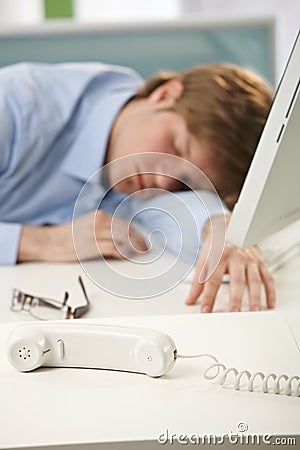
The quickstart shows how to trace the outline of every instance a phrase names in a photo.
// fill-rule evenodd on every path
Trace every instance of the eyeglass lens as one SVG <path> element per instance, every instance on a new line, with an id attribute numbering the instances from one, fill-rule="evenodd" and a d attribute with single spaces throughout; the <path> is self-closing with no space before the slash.
<path id="1" fill-rule="evenodd" d="M 89 300 L 81 277 L 79 275 L 78 280 L 82 289 L 86 303 L 85 305 L 73 308 L 69 305 L 67 303 L 70 294 L 66 291 L 62 302 L 52 299 L 35 296 L 23 292 L 17 289 L 13 289 L 11 309 L 14 311 L 21 311 L 23 310 L 28 312 L 35 318 L 39 320 L 52 320 L 73 319 L 78 318 L 85 314 L 89 307 Z"/>

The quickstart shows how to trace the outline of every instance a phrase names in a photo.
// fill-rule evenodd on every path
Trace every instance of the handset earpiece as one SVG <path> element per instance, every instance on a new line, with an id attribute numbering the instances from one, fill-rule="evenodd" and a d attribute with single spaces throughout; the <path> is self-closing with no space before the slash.
<path id="1" fill-rule="evenodd" d="M 174 343 L 168 335 L 158 334 L 151 339 L 142 339 L 136 343 L 134 354 L 137 366 L 138 366 L 138 371 L 152 377 L 157 377 L 161 376 L 170 370 L 175 363 L 176 357 L 176 348 Z"/>
<path id="2" fill-rule="evenodd" d="M 7 344 L 7 356 L 10 363 L 19 371 L 31 371 L 45 364 L 49 353 L 50 349 L 45 336 L 42 330 L 36 327 L 20 326 L 13 331 L 9 336 Z"/>

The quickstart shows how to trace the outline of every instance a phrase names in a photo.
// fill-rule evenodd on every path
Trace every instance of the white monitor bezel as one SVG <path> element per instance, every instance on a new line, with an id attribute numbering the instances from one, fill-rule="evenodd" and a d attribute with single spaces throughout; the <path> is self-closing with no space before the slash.
<path id="1" fill-rule="evenodd" d="M 234 245 L 244 248 L 258 243 L 270 234 L 279 230 L 300 217 L 300 206 L 290 211 L 285 211 L 285 205 L 281 203 L 282 214 L 278 214 L 277 223 L 268 223 L 268 232 L 266 226 L 267 217 L 263 217 L 264 227 L 260 230 L 262 218 L 258 217 L 257 211 L 263 198 L 267 183 L 274 183 L 274 200 L 269 207 L 279 208 L 276 202 L 276 187 L 274 177 L 272 177 L 272 169 L 282 147 L 283 136 L 288 129 L 287 125 L 295 111 L 294 107 L 299 96 L 300 56 L 300 39 L 298 34 L 283 76 L 279 85 L 267 120 L 245 181 L 237 202 L 234 208 L 227 232 L 226 239 Z M 271 217 L 270 210 L 266 210 L 265 214 Z M 300 196 L 300 180 L 299 182 L 299 198 Z M 277 179 L 278 183 L 283 181 Z"/>

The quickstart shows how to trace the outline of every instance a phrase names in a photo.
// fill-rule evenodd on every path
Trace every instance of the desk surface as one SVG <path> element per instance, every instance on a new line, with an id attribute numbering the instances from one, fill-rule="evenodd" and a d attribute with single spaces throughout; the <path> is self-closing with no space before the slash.
<path id="1" fill-rule="evenodd" d="M 75 301 L 77 289 L 76 277 L 82 269 L 75 264 L 66 265 L 28 264 L 14 267 L 5 267 L 0 270 L 2 298 L 0 306 L 1 321 L 0 338 L 1 343 L 0 370 L 1 421 L 0 448 L 63 444 L 101 443 L 157 439 L 167 429 L 172 433 L 213 433 L 218 435 L 232 431 L 237 433 L 237 425 L 241 422 L 248 424 L 248 433 L 299 434 L 300 398 L 233 390 L 202 379 L 202 373 L 208 362 L 203 360 L 178 360 L 172 370 L 166 375 L 157 379 L 137 374 L 86 369 L 42 369 L 29 373 L 19 373 L 10 366 L 5 357 L 5 342 L 8 334 L 20 319 L 27 321 L 30 317 L 9 311 L 10 290 L 15 287 L 30 291 L 35 290 L 46 295 L 57 297 L 68 287 L 73 292 Z M 116 298 L 101 290 L 87 279 L 87 286 L 93 307 L 86 318 L 99 322 L 159 329 L 171 335 L 181 353 L 195 353 L 210 352 L 226 365 L 253 371 L 259 370 L 295 375 L 300 373 L 300 352 L 299 301 L 300 285 L 297 277 L 300 265 L 300 255 L 291 261 L 275 275 L 278 293 L 278 304 L 276 310 L 253 313 L 225 313 L 227 286 L 222 287 L 219 297 L 218 314 L 202 315 L 198 313 L 199 304 L 189 308 L 182 303 L 189 290 L 188 283 L 182 283 L 157 299 L 135 300 Z"/>
<path id="2" fill-rule="evenodd" d="M 82 274 L 91 303 L 91 307 L 85 318 L 99 318 L 106 317 L 163 314 L 194 314 L 199 312 L 199 304 L 186 307 L 184 300 L 187 296 L 191 285 L 189 277 L 164 293 L 153 298 L 143 299 L 120 298 L 100 288 L 88 277 L 94 273 L 101 273 L 103 266 L 101 262 L 85 263 L 84 269 L 78 264 L 66 264 L 30 263 L 13 266 L 0 266 L 1 299 L 0 304 L 0 322 L 16 322 L 32 320 L 31 316 L 25 313 L 21 315 L 10 310 L 11 293 L 13 288 L 17 288 L 27 292 L 53 298 L 62 299 L 65 289 L 70 292 L 72 304 L 82 304 L 82 294 L 77 279 Z M 300 285 L 299 281 L 300 253 L 275 273 L 275 277 L 277 292 L 277 300 L 276 311 L 282 312 L 288 315 L 292 322 L 298 318 L 296 311 L 300 314 Z M 129 282 L 133 283 L 136 276 L 136 264 L 125 263 L 121 261 L 110 262 L 113 269 L 127 277 Z M 226 312 L 228 307 L 228 286 L 224 283 L 219 291 L 214 310 L 216 312 Z M 295 323 L 294 331 L 300 344 L 300 327 Z M 241 310 L 247 311 L 246 297 Z M 165 262 L 166 267 L 174 261 L 171 256 L 169 261 Z M 145 266 L 145 272 L 149 266 Z M 108 279 L 111 274 L 107 273 Z"/>

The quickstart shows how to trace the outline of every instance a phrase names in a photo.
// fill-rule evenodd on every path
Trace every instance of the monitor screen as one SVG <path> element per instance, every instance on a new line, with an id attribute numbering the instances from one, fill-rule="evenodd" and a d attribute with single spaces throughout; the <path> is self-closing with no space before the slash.
<path id="1" fill-rule="evenodd" d="M 233 244 L 243 248 L 259 243 L 262 239 L 279 230 L 300 217 L 300 97 L 299 93 L 300 61 L 300 39 L 299 33 L 277 91 L 271 109 L 240 195 L 234 208 L 227 232 L 227 240 Z"/>

